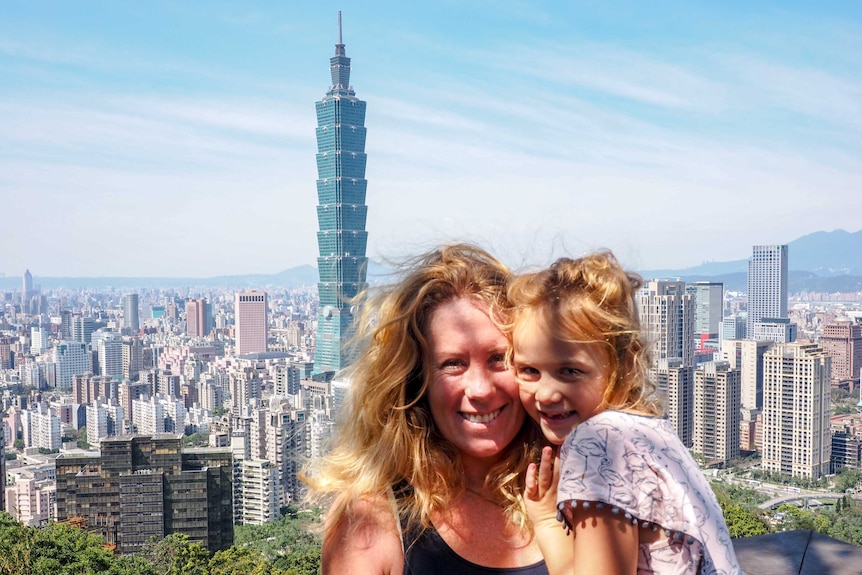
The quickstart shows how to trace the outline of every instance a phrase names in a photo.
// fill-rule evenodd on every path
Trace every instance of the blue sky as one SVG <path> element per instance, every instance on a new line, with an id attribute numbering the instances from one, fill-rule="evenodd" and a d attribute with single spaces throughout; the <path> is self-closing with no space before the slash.
<path id="1" fill-rule="evenodd" d="M 862 228 L 862 4 L 855 2 L 523 2 L 519 1 L 359 2 L 219 1 L 77 2 L 31 0 L 3 3 L 0 31 L 0 273 L 19 276 L 28 267 L 35 276 L 193 276 L 274 272 L 316 260 L 314 103 L 329 89 L 328 62 L 337 39 L 337 10 L 343 10 L 343 31 L 357 96 L 366 100 L 369 256 L 396 259 L 448 240 L 478 241 L 517 267 L 602 247 L 612 248 L 627 265 L 639 269 L 677 268 L 748 257 L 752 244 L 788 242 L 813 231 Z"/>

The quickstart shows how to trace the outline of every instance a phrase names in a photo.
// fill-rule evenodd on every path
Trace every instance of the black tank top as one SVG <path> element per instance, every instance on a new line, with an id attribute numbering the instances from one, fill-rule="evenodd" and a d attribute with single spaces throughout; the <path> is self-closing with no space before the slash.
<path id="1" fill-rule="evenodd" d="M 450 548 L 433 527 L 418 533 L 414 530 L 405 530 L 403 537 L 405 552 L 405 575 L 478 575 L 497 574 L 520 575 L 549 575 L 544 561 L 525 567 L 504 568 L 486 567 L 467 561 Z"/>

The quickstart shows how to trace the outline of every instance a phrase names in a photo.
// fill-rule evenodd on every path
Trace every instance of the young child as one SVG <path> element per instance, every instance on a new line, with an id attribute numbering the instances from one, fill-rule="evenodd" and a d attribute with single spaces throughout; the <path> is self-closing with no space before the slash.
<path id="1" fill-rule="evenodd" d="M 641 330 L 634 296 L 643 283 L 638 276 L 625 272 L 611 253 L 601 252 L 577 260 L 562 258 L 546 270 L 517 278 L 509 288 L 509 330 L 513 346 L 512 362 L 520 387 L 521 400 L 530 416 L 536 420 L 549 442 L 560 447 L 557 461 L 552 461 L 552 449 L 546 446 L 539 465 L 531 464 L 526 480 L 525 501 L 550 573 L 687 574 L 741 574 L 721 510 L 709 484 L 668 421 L 661 418 L 647 376 L 649 360 Z"/>

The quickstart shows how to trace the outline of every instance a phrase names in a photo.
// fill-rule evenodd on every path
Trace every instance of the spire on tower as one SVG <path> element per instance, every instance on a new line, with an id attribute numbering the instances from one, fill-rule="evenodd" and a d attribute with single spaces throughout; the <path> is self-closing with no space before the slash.
<path id="1" fill-rule="evenodd" d="M 336 45 L 336 56 L 345 56 L 345 46 L 342 39 L 342 15 L 340 9 L 338 12 L 338 42 Z"/>

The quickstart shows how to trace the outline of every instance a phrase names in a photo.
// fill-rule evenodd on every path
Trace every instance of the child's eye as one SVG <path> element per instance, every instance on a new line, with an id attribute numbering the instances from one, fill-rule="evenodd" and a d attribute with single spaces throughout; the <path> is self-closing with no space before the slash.
<path id="1" fill-rule="evenodd" d="M 565 367 L 560 370 L 561 375 L 566 378 L 575 378 L 579 377 L 583 375 L 583 371 L 579 369 L 572 367 Z"/>
<path id="2" fill-rule="evenodd" d="M 539 371 L 535 368 L 528 366 L 516 366 L 516 376 L 518 380 L 525 382 L 536 382 L 539 378 Z"/>

